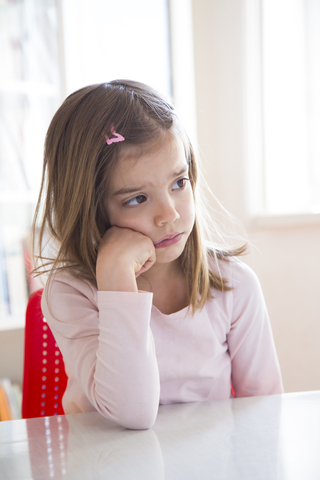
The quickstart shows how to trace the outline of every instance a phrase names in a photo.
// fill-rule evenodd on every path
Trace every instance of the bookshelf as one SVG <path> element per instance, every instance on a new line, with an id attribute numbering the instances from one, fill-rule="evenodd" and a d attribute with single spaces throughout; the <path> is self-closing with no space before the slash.
<path id="1" fill-rule="evenodd" d="M 43 143 L 50 120 L 61 102 L 61 21 L 59 0 L 47 0 L 43 2 L 35 2 L 31 0 L 10 1 L 4 0 L 0 6 L 0 332 L 23 328 L 24 324 L 25 310 L 29 294 L 39 285 L 29 280 L 27 274 L 30 267 L 30 230 L 41 179 L 43 155 Z"/>

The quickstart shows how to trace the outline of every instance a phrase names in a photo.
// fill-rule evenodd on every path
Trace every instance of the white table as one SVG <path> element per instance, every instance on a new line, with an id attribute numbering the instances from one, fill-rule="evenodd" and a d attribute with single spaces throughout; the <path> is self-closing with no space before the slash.
<path id="1" fill-rule="evenodd" d="M 90 413 L 4 422 L 0 423 L 0 480 L 40 479 L 65 479 L 178 480 L 236 479 L 253 480 L 265 479 L 320 480 L 320 392 L 312 392 L 247 398 L 222 401 L 161 406 L 155 426 L 147 431 L 133 431 L 124 429 L 103 418 L 97 413 Z"/>

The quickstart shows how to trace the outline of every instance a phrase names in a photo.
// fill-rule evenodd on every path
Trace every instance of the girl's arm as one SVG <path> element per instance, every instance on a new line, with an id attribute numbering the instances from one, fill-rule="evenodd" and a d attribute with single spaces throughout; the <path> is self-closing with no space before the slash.
<path id="1" fill-rule="evenodd" d="M 110 291 L 97 291 L 89 283 L 79 280 L 66 273 L 56 275 L 44 291 L 42 304 L 43 312 L 59 346 L 66 364 L 72 375 L 92 405 L 103 415 L 128 428 L 142 429 L 151 427 L 155 420 L 159 404 L 160 388 L 159 376 L 153 339 L 150 328 L 152 293 L 112 291 L 115 278 L 121 280 L 118 275 L 113 276 L 107 267 L 101 267 L 103 277 L 100 283 L 109 281 Z M 49 305 L 45 299 L 48 293 Z M 128 279 L 132 277 L 129 271 Z M 78 403 L 76 397 L 73 402 Z"/>
<path id="2" fill-rule="evenodd" d="M 242 263 L 235 262 L 231 268 L 233 272 L 233 302 L 231 328 L 227 337 L 232 366 L 232 383 L 236 397 L 252 396 L 283 393 L 283 388 L 279 364 L 276 352 L 270 323 L 265 302 L 259 281 L 255 274 L 249 267 Z"/>

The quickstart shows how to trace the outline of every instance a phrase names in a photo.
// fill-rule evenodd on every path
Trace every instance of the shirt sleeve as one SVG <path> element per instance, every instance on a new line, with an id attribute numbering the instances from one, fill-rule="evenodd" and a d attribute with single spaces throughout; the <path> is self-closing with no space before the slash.
<path id="1" fill-rule="evenodd" d="M 102 415 L 115 421 L 125 427 L 136 429 L 150 428 L 155 421 L 159 405 L 160 387 L 159 375 L 153 338 L 150 328 L 150 321 L 152 302 L 152 293 L 112 292 L 94 292 L 94 288 L 84 282 L 53 279 L 43 293 L 42 306 L 44 315 L 53 333 L 68 368 L 91 403 Z"/>
<path id="2" fill-rule="evenodd" d="M 233 274 L 232 282 L 233 286 L 232 294 L 233 300 L 231 326 L 227 338 L 232 367 L 232 383 L 236 397 L 254 396 L 283 393 L 283 388 L 280 370 L 269 318 L 262 290 L 258 278 L 250 268 L 244 264 L 235 262 L 232 268 Z"/>

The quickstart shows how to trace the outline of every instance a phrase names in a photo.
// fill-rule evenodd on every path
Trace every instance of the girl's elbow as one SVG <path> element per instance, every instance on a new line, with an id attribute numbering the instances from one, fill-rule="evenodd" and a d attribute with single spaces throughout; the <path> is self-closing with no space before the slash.
<path id="1" fill-rule="evenodd" d="M 111 420 L 121 426 L 128 429 L 137 430 L 146 430 L 152 428 L 156 420 L 159 404 L 155 405 L 140 405 L 136 406 L 131 403 L 128 405 L 119 405 L 115 408 L 111 409 L 97 405 L 96 407 L 99 412 L 102 416 Z"/>
<path id="2" fill-rule="evenodd" d="M 131 394 L 129 402 L 125 402 L 121 406 L 118 406 L 118 413 L 119 423 L 126 428 L 134 430 L 146 430 L 151 428 L 154 426 L 157 416 L 159 407 L 160 395 L 160 383 L 156 382 L 153 388 L 146 388 L 137 389 L 136 392 Z M 125 396 L 121 397 L 125 399 Z"/>
<path id="3" fill-rule="evenodd" d="M 115 395 L 100 396 L 96 394 L 94 405 L 97 410 L 105 417 L 110 419 L 122 427 L 134 430 L 144 430 L 152 428 L 156 420 L 159 407 L 160 395 L 160 386 L 158 382 L 153 388 L 141 389 L 137 388 L 119 392 Z"/>
<path id="4" fill-rule="evenodd" d="M 143 418 L 145 419 L 128 419 L 128 421 L 123 422 L 122 426 L 128 429 L 133 430 L 146 430 L 150 429 L 154 426 L 155 420 L 156 419 L 147 419 Z"/>
<path id="5" fill-rule="evenodd" d="M 130 411 L 127 410 L 118 415 L 118 423 L 122 426 L 128 429 L 135 430 L 145 430 L 149 429 L 153 427 L 155 423 L 158 411 L 158 405 L 157 408 L 152 408 L 144 409 L 136 411 L 130 409 Z"/>

